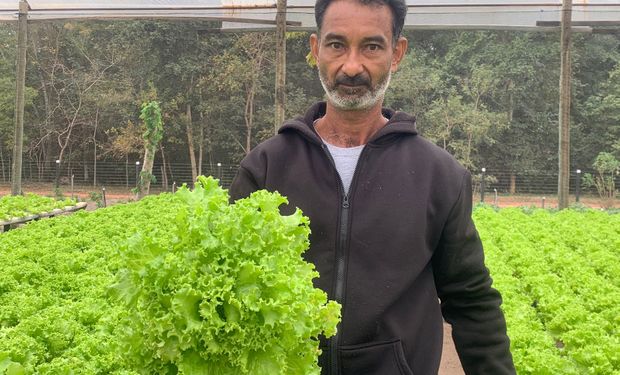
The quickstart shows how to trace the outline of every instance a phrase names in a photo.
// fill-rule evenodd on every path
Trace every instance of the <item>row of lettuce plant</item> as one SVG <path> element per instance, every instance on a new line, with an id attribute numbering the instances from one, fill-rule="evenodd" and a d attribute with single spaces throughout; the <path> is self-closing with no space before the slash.
<path id="1" fill-rule="evenodd" d="M 133 234 L 142 230 L 152 233 L 155 240 L 163 242 L 170 241 L 173 232 L 161 230 L 173 222 L 178 201 L 173 195 L 164 194 L 147 198 L 137 203 L 113 206 L 107 209 L 77 213 L 29 223 L 18 230 L 10 231 L 0 236 L 0 256 L 2 260 L 2 271 L 0 275 L 0 374 L 19 374 L 122 373 L 121 362 L 113 349 L 117 338 L 112 328 L 122 312 L 108 300 L 106 288 L 112 284 L 114 275 L 121 266 L 116 250 Z"/>
<path id="2" fill-rule="evenodd" d="M 618 247 L 608 247 L 619 240 L 620 216 L 594 211 L 579 213 L 572 211 L 563 211 L 555 214 L 541 209 L 528 214 L 518 209 L 506 209 L 496 212 L 489 208 L 476 210 L 475 214 L 485 246 L 489 265 L 498 288 L 503 294 L 506 301 L 504 306 L 517 361 L 521 361 L 522 373 L 566 373 L 611 374 L 620 372 L 620 341 L 617 337 L 620 313 L 620 295 L 618 265 Z M 526 314 L 537 317 L 544 334 L 551 338 L 546 345 L 529 352 L 520 348 L 522 326 L 515 322 L 523 318 L 525 308 Z M 536 370 L 529 372 L 529 365 L 534 357 L 550 351 L 555 354 L 548 357 L 548 364 L 542 367 L 550 371 Z M 564 365 L 572 363 L 572 369 L 553 370 L 556 361 L 555 355 L 568 360 Z M 570 228 L 582 228 L 578 234 Z M 520 301 L 518 307 L 513 306 L 513 301 Z"/>
<path id="3" fill-rule="evenodd" d="M 289 275 L 303 274 L 306 281 L 315 275 L 304 264 L 284 263 L 264 252 L 290 242 L 298 244 L 287 250 L 298 258 L 308 225 L 299 214 L 281 222 L 276 213 L 282 197 L 265 196 L 245 205 L 246 209 L 238 212 L 226 205 L 226 195 L 204 179 L 198 194 L 187 192 L 148 197 L 139 202 L 32 223 L 0 236 L 0 374 L 147 373 L 201 373 L 277 373 L 274 368 L 293 373 L 318 373 L 311 356 L 293 357 L 309 343 L 296 344 L 321 330 L 333 334 L 335 306 L 327 307 L 322 295 L 301 286 L 310 284 L 291 283 Z M 487 261 L 496 286 L 502 293 L 514 358 L 519 374 L 619 374 L 618 315 L 620 216 L 593 211 L 548 213 L 540 210 L 528 215 L 521 211 L 480 208 L 473 212 L 487 252 Z M 272 294 L 291 284 L 303 299 L 286 294 L 286 303 L 274 303 Z M 264 334 L 259 325 L 267 323 L 268 331 L 286 332 L 288 339 L 283 341 L 276 335 L 262 342 L 252 333 Z M 225 270 L 215 282 L 192 271 L 216 269 Z M 250 263 L 226 254 L 245 254 L 256 260 Z M 203 292 L 218 304 L 208 304 L 196 297 Z M 259 346 L 239 350 L 239 344 L 247 341 Z M 272 278 L 272 274 L 287 274 L 287 283 Z M 313 308 L 298 302 L 309 298 L 314 301 Z M 216 361 L 208 363 L 201 354 L 209 353 Z M 271 218 L 267 226 L 258 211 Z M 276 342 L 286 342 L 293 355 Z M 220 249 L 207 257 L 204 249 Z M 206 324 L 200 317 L 206 315 L 213 324 Z M 271 225 L 275 236 L 263 231 Z M 228 239 L 216 244 L 219 237 Z"/>
<path id="4" fill-rule="evenodd" d="M 207 373 L 230 374 L 318 374 L 318 334 L 333 335 L 339 316 L 339 305 L 327 301 L 326 294 L 313 287 L 312 280 L 318 274 L 300 256 L 307 246 L 308 224 L 300 212 L 288 217 L 279 216 L 278 206 L 286 201 L 276 194 L 260 194 L 229 206 L 227 193 L 212 179 L 201 178 L 193 192 L 183 187 L 177 193 L 146 197 L 138 202 L 34 222 L 0 236 L 0 375 L 42 374 L 184 374 Z"/>
<path id="5" fill-rule="evenodd" d="M 28 194 L 15 196 L 7 195 L 0 198 L 0 221 L 6 221 L 15 218 L 20 218 L 45 212 L 49 212 L 55 209 L 61 209 L 68 206 L 74 206 L 77 202 L 73 199 L 65 199 L 59 200 L 51 197 L 47 197 L 31 193 L 26 193 Z"/>

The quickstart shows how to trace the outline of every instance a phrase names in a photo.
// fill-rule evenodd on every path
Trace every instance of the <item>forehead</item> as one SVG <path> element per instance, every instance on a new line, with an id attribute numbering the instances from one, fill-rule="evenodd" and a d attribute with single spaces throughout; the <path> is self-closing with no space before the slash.
<path id="1" fill-rule="evenodd" d="M 327 8 L 325 12 L 321 28 L 321 36 L 326 35 L 328 33 L 333 33 L 347 37 L 361 34 L 364 35 L 383 35 L 386 39 L 391 40 L 392 26 L 392 13 L 390 9 L 387 5 L 378 3 L 363 4 L 355 0 L 335 0 Z"/>

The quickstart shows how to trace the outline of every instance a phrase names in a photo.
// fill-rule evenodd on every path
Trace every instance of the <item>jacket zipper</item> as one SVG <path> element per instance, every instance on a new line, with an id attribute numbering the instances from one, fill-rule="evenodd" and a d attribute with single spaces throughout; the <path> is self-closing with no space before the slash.
<path id="1" fill-rule="evenodd" d="M 349 201 L 349 193 L 354 185 L 360 162 L 362 161 L 362 157 L 366 148 L 364 147 L 356 165 L 350 187 L 349 192 L 345 191 L 343 181 L 338 172 L 333 158 L 326 145 L 322 142 L 322 147 L 337 175 L 342 196 L 340 211 L 340 226 L 338 246 L 336 250 L 335 281 L 334 300 L 341 304 L 342 311 L 344 309 L 343 300 L 344 294 L 345 260 L 345 249 L 349 234 L 348 228 L 350 204 Z M 339 375 L 338 346 L 341 336 L 339 327 L 334 335 L 329 341 L 329 368 L 328 375 Z"/>

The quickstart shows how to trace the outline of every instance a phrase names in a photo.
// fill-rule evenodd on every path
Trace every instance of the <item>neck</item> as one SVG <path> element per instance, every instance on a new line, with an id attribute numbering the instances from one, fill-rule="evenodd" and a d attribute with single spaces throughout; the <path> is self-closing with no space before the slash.
<path id="1" fill-rule="evenodd" d="M 386 124 L 388 120 L 381 113 L 381 103 L 367 110 L 345 111 L 340 110 L 334 107 L 328 102 L 325 116 L 318 120 L 315 125 L 315 129 L 323 139 L 329 143 L 339 147 L 353 147 L 366 144 L 371 137 Z"/>

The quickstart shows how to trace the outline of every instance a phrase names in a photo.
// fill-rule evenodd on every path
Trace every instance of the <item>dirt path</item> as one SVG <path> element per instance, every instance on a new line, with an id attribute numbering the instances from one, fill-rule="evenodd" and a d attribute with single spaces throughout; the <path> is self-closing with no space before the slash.
<path id="1" fill-rule="evenodd" d="M 542 195 L 499 195 L 496 197 L 490 193 L 485 197 L 485 203 L 502 207 L 534 207 L 557 208 L 557 198 L 553 196 L 546 197 Z M 101 187 L 85 186 L 74 186 L 73 192 L 68 185 L 61 185 L 59 189 L 65 197 L 78 197 L 83 201 L 90 199 L 93 193 L 102 193 Z M 135 195 L 131 192 L 129 187 L 119 186 L 107 187 L 106 198 L 112 203 L 129 201 L 135 199 Z M 580 202 L 584 206 L 592 208 L 600 208 L 604 207 L 609 208 L 620 208 L 620 199 L 616 198 L 613 202 L 607 202 L 605 205 L 598 197 L 592 196 L 582 196 Z M 27 184 L 23 186 L 24 192 L 30 192 L 50 196 L 54 196 L 54 189 L 52 183 Z M 11 190 L 10 184 L 6 183 L 0 183 L 0 196 L 10 194 Z M 160 193 L 160 188 L 154 187 L 151 192 L 154 194 Z M 479 195 L 474 195 L 474 205 L 479 202 Z M 575 204 L 574 197 L 571 197 L 570 205 Z"/>
<path id="2" fill-rule="evenodd" d="M 451 335 L 451 327 L 448 323 L 444 323 L 444 329 L 443 350 L 439 373 L 439 375 L 464 375 L 464 372 L 461 366 L 460 361 L 456 352 L 453 341 Z"/>

